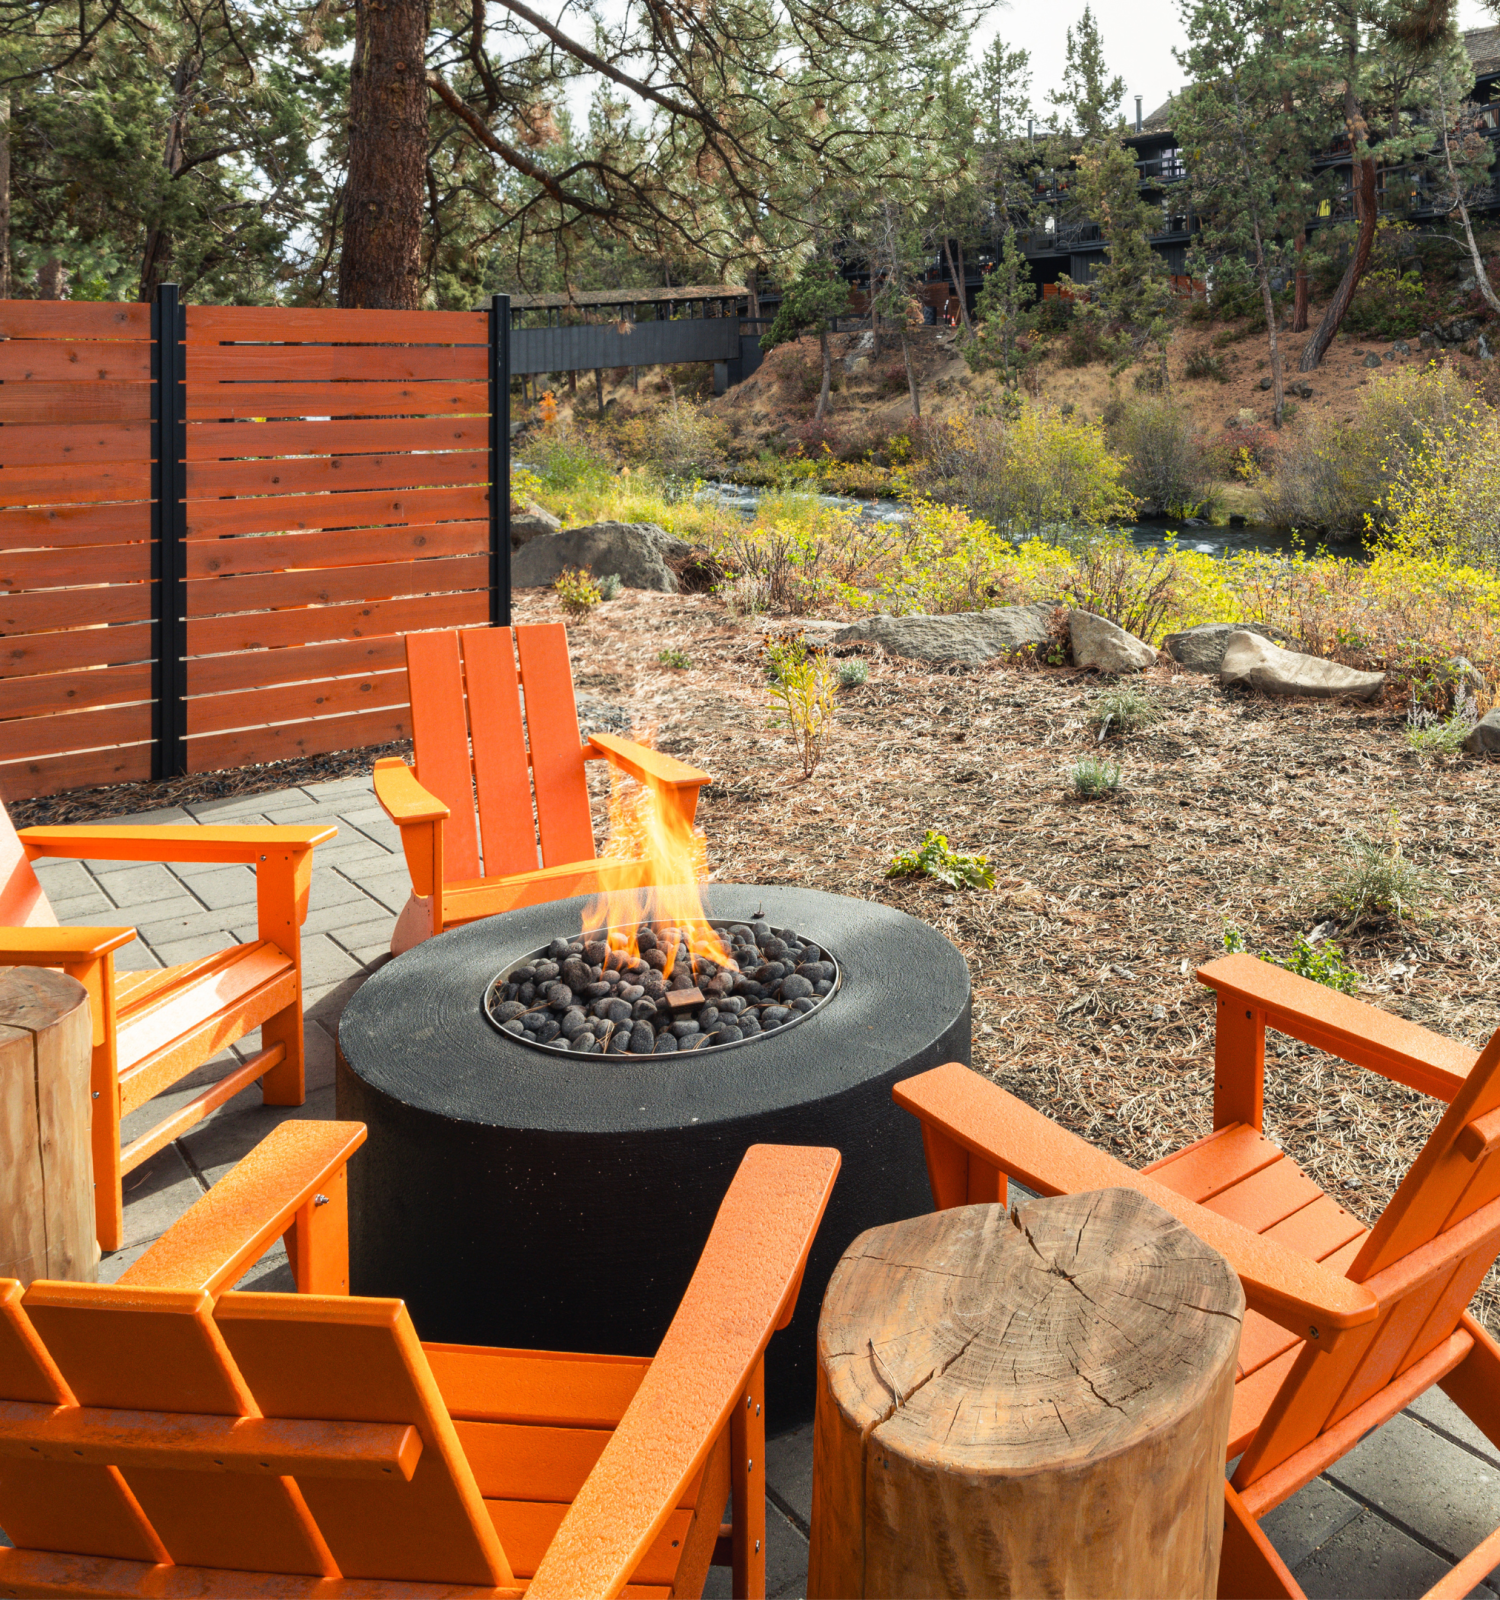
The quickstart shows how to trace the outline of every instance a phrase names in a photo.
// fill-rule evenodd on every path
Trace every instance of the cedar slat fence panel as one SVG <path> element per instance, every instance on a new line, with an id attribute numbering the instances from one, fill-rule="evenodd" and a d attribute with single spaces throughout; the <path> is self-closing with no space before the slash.
<path id="1" fill-rule="evenodd" d="M 149 778 L 153 766 L 152 395 L 151 308 L 147 306 L 54 302 L 0 302 L 0 797 L 17 798 L 79 786 Z"/>
<path id="2" fill-rule="evenodd" d="M 410 716 L 399 632 L 487 622 L 490 612 L 489 317 L 483 313 L 406 313 L 189 306 L 186 313 L 186 479 L 184 580 L 187 654 L 186 767 L 196 771 L 385 742 L 410 736 Z"/>
<path id="3" fill-rule="evenodd" d="M 71 302 L 0 302 L 0 800 L 382 743 L 410 734 L 402 634 L 508 619 L 508 496 L 492 514 L 490 483 L 509 480 L 505 297 L 484 313 L 175 307 L 171 309 Z M 162 690 L 179 658 L 181 698 Z M 152 455 L 157 431 L 169 456 L 159 469 Z"/>

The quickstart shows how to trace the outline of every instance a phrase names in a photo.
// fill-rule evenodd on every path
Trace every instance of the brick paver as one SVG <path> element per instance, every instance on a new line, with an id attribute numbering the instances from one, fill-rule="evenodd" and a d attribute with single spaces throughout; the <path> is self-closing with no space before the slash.
<path id="1" fill-rule="evenodd" d="M 212 801 L 114 820 L 134 822 L 334 823 L 340 837 L 317 851 L 304 947 L 309 1095 L 301 1109 L 263 1107 L 256 1088 L 247 1090 L 127 1178 L 127 1246 L 104 1261 L 101 1275 L 112 1280 L 280 1120 L 288 1116 L 333 1118 L 334 1041 L 338 1017 L 359 982 L 384 959 L 396 912 L 406 897 L 407 881 L 396 832 L 375 803 L 369 779 L 347 779 L 254 797 Z M 1500 1522 L 1500 1453 L 1436 1390 L 1394 1419 L 1266 1519 L 1265 1529 L 1310 1596 L 1417 1596 Z M 255 934 L 254 878 L 243 868 L 60 862 L 37 864 L 39 873 L 64 924 L 132 923 L 141 936 L 117 955 L 120 967 L 132 970 L 183 961 Z M 811 1500 L 811 1428 L 801 1428 L 771 1442 L 768 1452 L 768 1593 L 803 1594 Z M 160 1119 L 163 1101 L 182 1103 L 257 1047 L 252 1037 L 126 1121 L 126 1137 Z M 246 1279 L 246 1286 L 292 1287 L 280 1246 Z M 729 1574 L 715 1569 L 707 1594 L 728 1595 Z M 1500 1593 L 1500 1569 L 1475 1594 Z"/>

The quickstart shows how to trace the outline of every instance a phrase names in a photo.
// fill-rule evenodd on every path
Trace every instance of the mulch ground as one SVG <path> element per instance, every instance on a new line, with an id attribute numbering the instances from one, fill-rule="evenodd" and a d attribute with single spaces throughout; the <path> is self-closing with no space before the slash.
<path id="1" fill-rule="evenodd" d="M 795 884 L 888 903 L 932 923 L 967 956 L 974 986 L 975 1067 L 1088 1139 L 1137 1166 L 1211 1130 L 1213 1002 L 1192 971 L 1222 951 L 1225 925 L 1240 928 L 1252 949 L 1288 954 L 1354 837 L 1385 841 L 1396 818 L 1405 853 L 1439 882 L 1432 916 L 1417 925 L 1370 927 L 1340 941 L 1369 1001 L 1479 1048 L 1500 1025 L 1500 898 L 1496 897 L 1500 761 L 1413 757 L 1391 710 L 1225 693 L 1213 681 L 1159 665 L 1141 679 L 1164 713 L 1155 727 L 1104 746 L 1124 772 L 1119 799 L 1081 803 L 1066 780 L 1073 761 L 1097 750 L 1088 712 L 1100 681 L 1069 669 L 991 667 L 938 672 L 860 645 L 871 666 L 867 684 L 840 692 L 837 720 L 816 773 L 806 781 L 787 730 L 771 727 L 763 660 L 764 621 L 730 619 L 712 597 L 627 593 L 569 629 L 578 691 L 629 708 L 641 734 L 715 775 L 699 807 L 716 879 Z M 1268 1052 L 1266 1131 L 1320 1184 L 1367 1223 L 1378 1215 L 1442 1110 L 1435 1102 L 1275 1034 Z M 379 750 L 13 805 L 15 822 L 80 820 L 366 771 Z M 989 855 L 998 884 L 987 894 L 883 876 L 893 854 L 913 848 L 929 828 L 946 834 L 955 849 Z M 555 617 L 552 596 L 522 598 L 518 621 Z M 667 646 L 689 657 L 686 671 L 657 663 Z M 1500 1297 L 1486 1287 L 1486 1321 L 1500 1324 Z"/>

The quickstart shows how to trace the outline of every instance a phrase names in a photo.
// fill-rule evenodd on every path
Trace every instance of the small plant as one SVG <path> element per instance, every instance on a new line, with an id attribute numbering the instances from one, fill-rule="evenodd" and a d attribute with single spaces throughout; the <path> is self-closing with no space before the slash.
<path id="1" fill-rule="evenodd" d="M 885 874 L 888 878 L 908 876 L 925 876 L 953 888 L 991 889 L 994 885 L 995 875 L 987 857 L 976 854 L 962 854 L 951 850 L 946 836 L 928 829 L 921 845 L 914 850 L 894 857 Z"/>
<path id="2" fill-rule="evenodd" d="M 771 637 L 766 644 L 768 678 L 770 682 L 772 706 L 782 714 L 772 719 L 772 727 L 783 722 L 793 730 L 803 767 L 804 779 L 811 776 L 821 757 L 824 739 L 834 716 L 836 674 L 826 652 L 809 646 L 804 638 L 796 633 Z"/>
<path id="3" fill-rule="evenodd" d="M 1411 690 L 1412 701 L 1407 718 L 1406 736 L 1409 747 L 1419 754 L 1452 755 L 1460 752 L 1478 720 L 1477 703 L 1463 684 L 1454 690 L 1452 712 L 1444 719 L 1423 704 L 1417 685 L 1413 684 Z"/>
<path id="4" fill-rule="evenodd" d="M 1121 770 L 1119 766 L 1094 757 L 1087 757 L 1076 762 L 1070 771 L 1070 778 L 1075 794 L 1084 801 L 1108 798 L 1116 794 L 1119 789 Z"/>
<path id="5" fill-rule="evenodd" d="M 1340 948 L 1329 940 L 1316 945 L 1306 934 L 1295 935 L 1291 955 L 1285 959 L 1277 958 L 1267 951 L 1261 952 L 1259 959 L 1278 966 L 1295 974 L 1349 995 L 1357 994 L 1360 975 L 1347 962 Z M 1245 939 L 1238 929 L 1231 926 L 1224 931 L 1224 949 L 1230 953 L 1248 952 Z"/>
<path id="6" fill-rule="evenodd" d="M 1197 351 L 1188 357 L 1183 370 L 1185 379 L 1211 379 L 1222 384 L 1229 383 L 1230 377 L 1222 358 L 1212 355 L 1205 351 Z"/>
<path id="7" fill-rule="evenodd" d="M 1352 932 L 1364 923 L 1388 920 L 1398 923 L 1421 920 L 1431 914 L 1432 902 L 1439 891 L 1434 876 L 1404 857 L 1397 814 L 1392 813 L 1387 844 L 1368 839 L 1351 841 L 1343 870 L 1324 890 L 1324 902 L 1339 917 L 1345 932 Z"/>
<path id="8" fill-rule="evenodd" d="M 857 687 L 866 683 L 869 676 L 869 665 L 864 659 L 855 658 L 840 662 L 836 670 L 840 687 L 847 688 Z"/>
<path id="9" fill-rule="evenodd" d="M 577 617 L 588 615 L 600 602 L 603 597 L 600 586 L 583 568 L 565 568 L 559 575 L 553 586 L 563 610 L 567 615 Z"/>
<path id="10" fill-rule="evenodd" d="M 1131 733 L 1160 721 L 1162 716 L 1161 710 L 1150 696 L 1133 686 L 1122 685 L 1100 694 L 1093 703 L 1092 722 L 1097 731 L 1099 742 L 1112 733 Z"/>
<path id="11" fill-rule="evenodd" d="M 690 660 L 683 650 L 673 647 L 667 647 L 658 652 L 657 659 L 660 665 L 677 670 L 686 670 L 690 668 L 691 664 Z"/>
<path id="12" fill-rule="evenodd" d="M 538 407 L 539 416 L 544 427 L 550 428 L 556 423 L 558 412 L 558 406 L 554 392 L 549 389 L 542 394 Z"/>
<path id="13" fill-rule="evenodd" d="M 620 575 L 615 573 L 610 573 L 601 576 L 597 581 L 601 601 L 607 602 L 616 599 L 620 594 L 622 587 L 622 581 Z"/>

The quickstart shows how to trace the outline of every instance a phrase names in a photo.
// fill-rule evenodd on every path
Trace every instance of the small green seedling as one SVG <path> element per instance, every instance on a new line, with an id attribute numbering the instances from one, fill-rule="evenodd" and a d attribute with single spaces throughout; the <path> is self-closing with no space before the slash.
<path id="1" fill-rule="evenodd" d="M 773 713 L 772 726 L 786 725 L 792 730 L 802 762 L 804 777 L 810 777 L 821 757 L 825 738 L 835 716 L 836 675 L 826 651 L 810 646 L 802 636 L 790 633 L 769 638 L 766 643 L 766 665 Z"/>
<path id="2" fill-rule="evenodd" d="M 1118 765 L 1093 757 L 1086 757 L 1075 763 L 1070 772 L 1070 778 L 1075 794 L 1083 801 L 1109 798 L 1119 791 L 1121 770 Z"/>
<path id="3" fill-rule="evenodd" d="M 979 889 L 990 889 L 994 887 L 995 875 L 987 857 L 979 854 L 962 854 L 951 850 L 946 837 L 929 829 L 918 849 L 895 856 L 886 872 L 888 878 L 908 876 L 925 876 L 953 888 L 967 887 Z"/>
<path id="4" fill-rule="evenodd" d="M 837 667 L 837 676 L 840 687 L 849 688 L 860 686 L 867 682 L 869 675 L 869 664 L 863 659 L 856 658 L 840 662 Z"/>
<path id="5" fill-rule="evenodd" d="M 685 652 L 676 648 L 669 647 L 661 650 L 658 654 L 657 661 L 663 666 L 678 670 L 688 670 L 692 664 Z"/>
<path id="6" fill-rule="evenodd" d="M 606 602 L 611 601 L 618 597 L 622 588 L 622 581 L 620 575 L 615 573 L 609 573 L 601 576 L 597 581 L 601 600 Z"/>
<path id="7" fill-rule="evenodd" d="M 1330 940 L 1315 945 L 1306 934 L 1295 935 L 1291 955 L 1283 960 L 1266 951 L 1261 952 L 1260 959 L 1290 972 L 1349 995 L 1357 994 L 1360 974 L 1345 960 L 1342 950 Z M 1224 949 L 1230 953 L 1247 952 L 1245 939 L 1238 929 L 1231 926 L 1224 930 Z"/>

